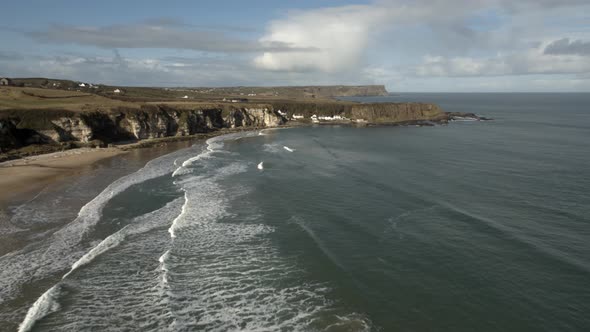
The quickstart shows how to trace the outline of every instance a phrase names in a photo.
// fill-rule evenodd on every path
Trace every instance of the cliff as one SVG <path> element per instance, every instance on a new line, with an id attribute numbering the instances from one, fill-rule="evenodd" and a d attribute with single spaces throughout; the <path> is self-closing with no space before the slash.
<path id="1" fill-rule="evenodd" d="M 373 124 L 396 123 L 412 121 L 448 121 L 448 115 L 441 110 L 436 104 L 414 103 L 374 103 L 372 104 L 361 104 L 352 106 L 350 112 L 351 119 L 361 119 Z"/>
<path id="2" fill-rule="evenodd" d="M 100 146 L 110 143 L 168 137 L 193 135 L 199 133 L 205 133 L 225 128 L 254 127 L 272 127 L 281 125 L 287 121 L 277 112 L 266 107 L 245 107 L 180 109 L 164 105 L 160 106 L 145 105 L 138 109 L 128 108 L 117 108 L 107 112 L 65 112 L 46 110 L 27 111 L 23 110 L 7 110 L 0 112 L 0 152 L 5 152 L 33 144 L 55 145 L 62 148 L 70 143 L 82 143 L 83 145 Z M 36 113 L 37 117 L 32 117 L 30 113 Z"/>
<path id="3" fill-rule="evenodd" d="M 274 108 L 290 115 L 302 115 L 305 119 L 309 119 L 312 115 L 322 116 L 320 115 L 329 116 L 339 115 L 354 121 L 359 120 L 373 124 L 388 124 L 401 123 L 411 121 L 430 121 L 445 122 L 450 120 L 449 113 L 445 113 L 441 108 L 434 104 L 426 103 L 369 103 L 363 104 L 338 102 L 273 102 Z"/>
<path id="4" fill-rule="evenodd" d="M 446 123 L 454 118 L 469 117 L 479 119 L 474 114 L 445 113 L 436 104 L 416 103 L 382 103 L 362 104 L 347 102 L 276 101 L 263 105 L 246 103 L 242 104 L 197 104 L 164 104 L 160 105 L 142 104 L 135 107 L 114 107 L 107 111 L 98 110 L 77 112 L 66 110 L 40 109 L 13 109 L 0 111 L 0 151 L 4 156 L 0 155 L 0 159 L 17 158 L 26 155 L 79 146 L 104 146 L 111 143 L 140 141 L 148 139 L 170 137 L 179 137 L 211 132 L 223 129 L 276 127 L 284 124 L 296 114 L 305 117 L 296 122 L 305 123 L 312 123 L 312 115 L 333 117 L 338 116 L 336 121 L 319 121 L 319 123 L 394 124 L 408 124 L 431 125 L 435 123 Z"/>

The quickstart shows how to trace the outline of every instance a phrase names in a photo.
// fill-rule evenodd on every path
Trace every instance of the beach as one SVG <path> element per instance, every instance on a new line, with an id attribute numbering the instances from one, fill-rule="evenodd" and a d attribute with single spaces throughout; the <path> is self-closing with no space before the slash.
<path id="1" fill-rule="evenodd" d="M 90 148 L 82 148 L 28 157 L 21 159 L 8 161 L 0 163 L 0 187 L 4 189 L 0 191 L 0 205 L 4 205 L 9 202 L 21 199 L 25 199 L 30 196 L 41 190 L 46 186 L 66 177 L 70 177 L 90 169 L 92 165 L 98 161 L 125 153 L 122 149 L 114 148 L 94 149 Z"/>

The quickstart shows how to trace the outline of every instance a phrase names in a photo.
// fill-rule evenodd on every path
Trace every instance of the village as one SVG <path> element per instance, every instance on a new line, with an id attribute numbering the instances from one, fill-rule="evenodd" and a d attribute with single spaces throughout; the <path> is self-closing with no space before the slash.
<path id="1" fill-rule="evenodd" d="M 330 116 L 324 115 L 319 116 L 315 114 L 311 115 L 307 120 L 303 114 L 293 114 L 290 118 L 288 113 L 281 110 L 277 110 L 279 114 L 287 119 L 294 121 L 310 121 L 313 123 L 318 124 L 323 122 L 352 123 L 366 123 L 367 121 L 363 119 L 350 119 L 346 117 L 339 114 L 335 114 Z"/>

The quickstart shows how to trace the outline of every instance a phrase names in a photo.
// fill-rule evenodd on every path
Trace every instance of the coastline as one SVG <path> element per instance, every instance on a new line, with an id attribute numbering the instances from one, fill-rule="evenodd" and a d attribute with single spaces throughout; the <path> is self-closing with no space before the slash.
<path id="1" fill-rule="evenodd" d="M 242 128 L 224 129 L 212 132 L 186 136 L 168 137 L 148 139 L 130 143 L 122 144 L 106 148 L 77 148 L 45 154 L 36 155 L 0 162 L 0 187 L 9 189 L 0 191 L 0 209 L 21 201 L 25 201 L 33 197 L 42 190 L 50 186 L 55 186 L 67 179 L 78 176 L 91 170 L 97 163 L 126 154 L 138 149 L 153 149 L 165 147 L 166 154 L 187 146 L 183 145 L 172 146 L 176 143 L 198 141 L 204 141 L 209 138 L 236 132 L 249 131 L 255 131 L 263 129 L 271 129 L 275 127 L 265 128 L 250 127 Z M 290 126 L 281 126 L 280 128 L 286 128 Z"/>

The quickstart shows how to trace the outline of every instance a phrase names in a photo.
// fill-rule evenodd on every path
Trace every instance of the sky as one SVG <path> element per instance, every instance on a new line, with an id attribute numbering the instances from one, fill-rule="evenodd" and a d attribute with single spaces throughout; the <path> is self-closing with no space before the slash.
<path id="1" fill-rule="evenodd" d="M 590 0 L 391 0 L 357 1 L 315 0 L 281 1 L 277 0 L 153 1 L 146 0 L 110 1 L 19 0 L 3 2 L 0 14 L 0 77 L 47 77 L 116 85 L 153 86 L 244 86 L 355 84 L 384 84 L 390 92 L 590 92 Z"/>

